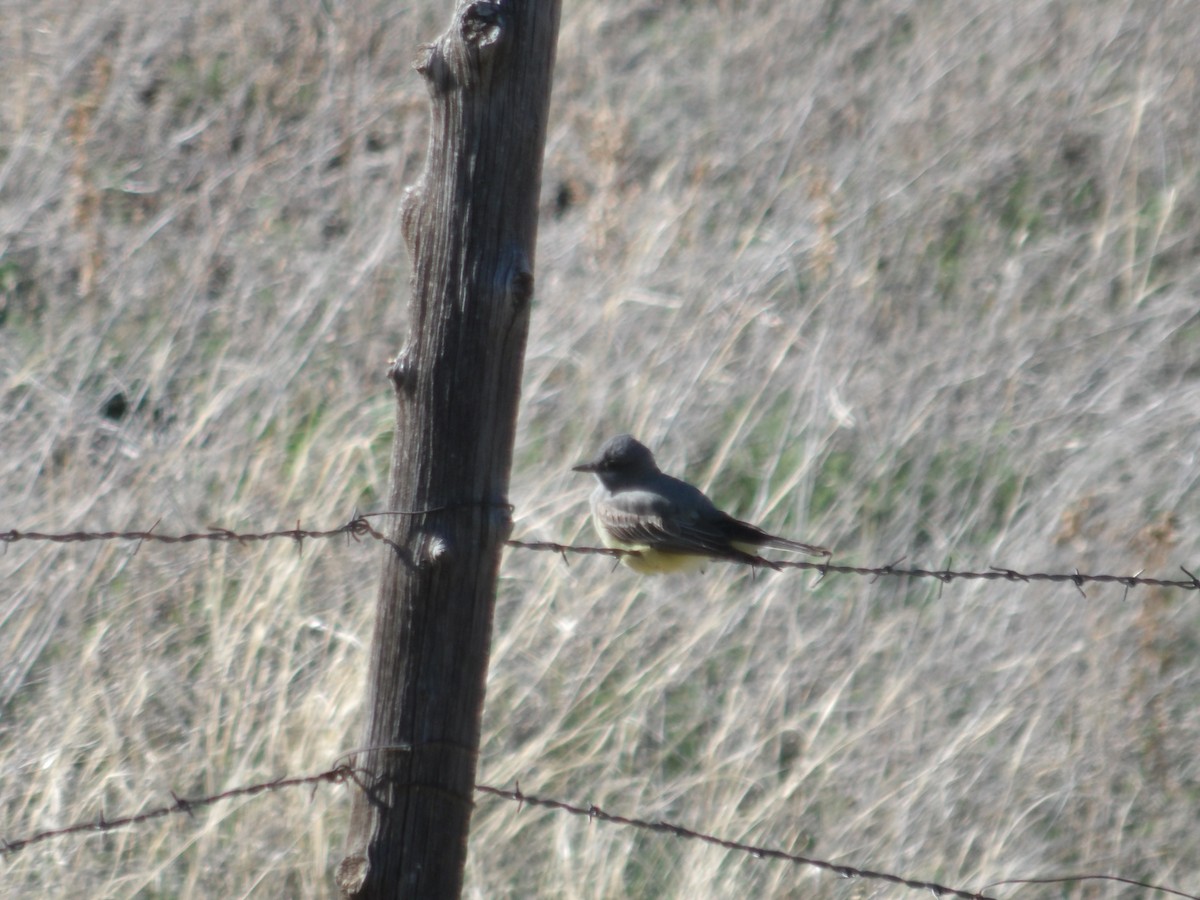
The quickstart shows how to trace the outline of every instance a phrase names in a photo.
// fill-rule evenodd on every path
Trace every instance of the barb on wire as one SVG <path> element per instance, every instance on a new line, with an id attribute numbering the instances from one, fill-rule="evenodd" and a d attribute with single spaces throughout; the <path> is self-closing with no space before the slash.
<path id="1" fill-rule="evenodd" d="M 654 821 L 610 813 L 595 805 L 578 806 L 560 800 L 523 793 L 518 783 L 512 791 L 478 783 L 474 790 L 517 803 L 519 809 L 526 805 L 542 807 L 620 826 L 635 828 L 701 842 L 761 859 L 775 859 L 827 871 L 840 877 L 880 881 L 918 890 L 928 890 L 936 896 L 950 896 L 966 900 L 996 900 L 984 892 L 994 887 L 1007 884 L 1048 884 L 1095 880 L 1112 881 L 1193 900 L 1200 900 L 1200 895 L 1188 894 L 1172 888 L 1113 875 L 1089 874 L 996 881 L 975 892 L 936 883 L 790 853 L 777 849 L 730 840 L 662 820 Z M 104 832 L 137 825 L 170 815 L 193 814 L 196 809 L 226 800 L 303 786 L 315 787 L 322 783 L 340 784 L 351 782 L 363 787 L 363 770 L 347 764 L 340 764 L 328 770 L 306 776 L 284 777 L 234 788 L 209 796 L 184 798 L 171 791 L 172 803 L 136 814 L 110 818 L 101 813 L 95 819 L 14 839 L 0 839 L 0 857 L 13 854 L 31 845 L 57 838 L 94 832 Z M 361 751 L 356 750 L 342 755 L 343 760 Z"/>
<path id="2" fill-rule="evenodd" d="M 826 561 L 767 560 L 756 556 L 733 563 L 776 569 L 813 570 L 822 579 L 831 574 L 871 577 L 933 578 L 945 584 L 955 580 L 1006 581 L 1012 583 L 1048 582 L 1073 584 L 1084 597 L 1083 587 L 1087 584 L 1117 584 L 1124 587 L 1126 597 L 1130 588 L 1148 586 L 1200 591 L 1200 578 L 1187 568 L 1179 566 L 1187 578 L 1175 579 L 1148 577 L 1140 575 L 1089 574 L 1078 572 L 1022 572 L 1006 567 L 990 566 L 984 571 L 954 570 L 950 568 L 932 569 L 901 565 L 905 558 L 880 566 L 850 566 Z M 172 544 L 208 541 L 245 544 L 280 539 L 292 540 L 301 548 L 304 540 L 347 536 L 357 540 L 368 537 L 388 545 L 400 553 L 403 549 L 369 522 L 370 517 L 425 514 L 452 507 L 446 506 L 411 512 L 354 513 L 350 521 L 339 527 L 326 530 L 310 530 L 299 527 L 265 532 L 238 532 L 212 525 L 209 531 L 176 535 L 160 534 L 153 530 L 158 522 L 149 531 L 122 531 L 49 533 L 11 529 L 0 533 L 0 543 L 7 544 L 23 541 L 66 543 L 118 540 Z M 508 540 L 506 545 L 521 550 L 554 552 L 566 559 L 568 554 L 608 556 L 614 558 L 638 555 L 638 551 L 602 547 L 570 545 L 547 541 Z"/>
<path id="3" fill-rule="evenodd" d="M 601 555 L 619 559 L 625 556 L 640 556 L 640 551 L 601 547 L 567 545 L 546 541 L 526 541 L 511 539 L 505 542 L 509 546 L 517 549 L 554 552 L 566 559 L 568 553 L 579 555 Z"/>

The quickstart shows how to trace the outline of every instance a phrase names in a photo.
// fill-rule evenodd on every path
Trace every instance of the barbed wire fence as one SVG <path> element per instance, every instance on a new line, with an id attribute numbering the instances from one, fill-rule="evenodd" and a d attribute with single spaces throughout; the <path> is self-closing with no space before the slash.
<path id="1" fill-rule="evenodd" d="M 932 893 L 936 897 L 954 897 L 963 900 L 997 900 L 986 891 L 1000 886 L 1019 884 L 1061 884 L 1100 881 L 1114 882 L 1192 900 L 1200 900 L 1198 896 L 1169 887 L 1110 874 L 1086 873 L 1038 878 L 1018 878 L 995 881 L 975 891 L 935 882 L 911 878 L 889 872 L 856 867 L 819 858 L 790 853 L 776 848 L 729 840 L 665 820 L 651 820 L 617 814 L 593 805 L 577 805 L 561 800 L 524 793 L 518 784 L 511 790 L 478 783 L 475 791 L 526 806 L 539 807 L 601 822 L 653 832 L 705 843 L 762 860 L 776 860 L 825 871 L 842 878 L 881 882 Z M 197 809 L 227 800 L 305 786 L 316 787 L 323 783 L 337 784 L 358 783 L 369 773 L 348 764 L 342 764 L 331 769 L 305 776 L 283 777 L 233 788 L 211 795 L 189 798 L 172 793 L 172 803 L 133 814 L 109 817 L 102 812 L 95 819 L 14 838 L 0 838 L 0 857 L 14 854 L 32 845 L 61 838 L 107 832 L 139 825 L 172 815 L 192 815 Z"/>
<path id="2" fill-rule="evenodd" d="M 731 560 L 732 563 L 777 570 L 793 569 L 814 571 L 822 578 L 831 575 L 848 575 L 873 578 L 898 577 L 936 580 L 944 584 L 960 580 L 1006 581 L 1012 583 L 1072 583 L 1082 594 L 1085 584 L 1116 584 L 1125 588 L 1156 587 L 1200 592 L 1200 578 L 1184 567 L 1179 567 L 1186 577 L 1174 579 L 1144 576 L 1141 572 L 1130 575 L 1072 572 L 1024 572 L 1005 567 L 990 566 L 984 571 L 933 569 L 904 565 L 904 558 L 880 566 L 857 566 L 834 563 L 831 558 L 820 562 L 766 559 L 751 556 L 747 561 Z M 174 535 L 156 533 L 157 523 L 146 531 L 80 531 L 57 533 L 11 530 L 0 533 L 0 543 L 11 544 L 22 542 L 79 543 L 99 541 L 151 542 L 177 544 L 206 541 L 220 543 L 251 543 L 278 540 L 292 540 L 301 553 L 305 541 L 345 537 L 358 541 L 366 537 L 392 546 L 392 541 L 370 523 L 370 519 L 383 516 L 422 515 L 429 510 L 412 512 L 355 513 L 343 526 L 325 530 L 313 530 L 300 527 L 263 532 L 238 532 L 214 526 L 207 531 Z M 567 560 L 568 555 L 602 555 L 616 558 L 640 555 L 638 551 L 540 541 L 507 540 L 507 546 L 518 549 L 555 553 Z"/>
<path id="3" fill-rule="evenodd" d="M 839 877 L 881 882 L 963 900 L 996 900 L 986 892 L 1004 885 L 1061 884 L 1106 881 L 1192 900 L 1200 900 L 1200 895 L 1115 874 L 1089 873 L 998 880 L 973 890 L 786 852 L 780 849 L 730 840 L 673 822 L 617 814 L 593 805 L 582 805 L 523 792 L 518 782 L 511 790 L 484 784 L 476 785 L 476 792 L 525 806 L 538 807 L 623 827 L 633 828 L 704 843 L 763 860 L 778 860 L 827 872 Z M 774 561 L 753 557 L 734 563 L 774 569 L 812 570 L 822 579 L 830 575 L 934 579 L 944 584 L 959 580 L 1003 581 L 1013 583 L 1070 583 L 1085 596 L 1085 584 L 1117 584 L 1126 590 L 1143 586 L 1200 592 L 1200 578 L 1181 565 L 1185 579 L 1079 572 L 1024 572 L 993 565 L 982 571 L 925 568 L 904 565 L 904 559 L 877 566 L 844 565 L 831 561 Z M 239 532 L 211 525 L 207 531 L 179 534 L 158 533 L 158 521 L 147 530 L 49 532 L 10 530 L 0 533 L 0 543 L 38 542 L 63 544 L 108 541 L 172 544 L 205 542 L 246 544 L 278 540 L 292 541 L 301 553 L 305 541 L 343 538 L 357 542 L 368 539 L 399 548 L 369 520 L 383 516 L 418 515 L 428 511 L 356 513 L 343 525 L 328 529 L 305 529 L 298 523 L 294 528 L 260 532 Z M 191 815 L 200 808 L 240 797 L 250 797 L 297 787 L 360 782 L 368 772 L 345 763 L 326 770 L 308 775 L 283 777 L 233 788 L 215 794 L 188 798 L 172 793 L 172 803 L 134 813 L 111 816 L 101 812 L 93 819 L 19 836 L 0 835 L 0 859 L 42 842 L 133 827 L 172 815 Z M 567 561 L 570 555 L 637 556 L 637 551 L 539 541 L 509 540 L 506 545 L 519 550 L 556 553 Z"/>

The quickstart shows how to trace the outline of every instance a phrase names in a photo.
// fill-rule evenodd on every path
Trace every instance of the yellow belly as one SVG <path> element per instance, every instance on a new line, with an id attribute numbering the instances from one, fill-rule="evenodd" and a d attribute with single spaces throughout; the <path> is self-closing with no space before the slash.
<path id="1" fill-rule="evenodd" d="M 706 557 L 689 554 L 669 553 L 656 550 L 647 545 L 628 544 L 616 540 L 596 521 L 594 524 L 604 546 L 613 549 L 637 551 L 639 555 L 624 555 L 620 557 L 622 563 L 640 574 L 651 575 L 703 570 L 710 560 Z"/>
<path id="2" fill-rule="evenodd" d="M 703 570 L 710 560 L 706 557 L 687 554 L 667 553 L 644 547 L 626 547 L 619 549 L 639 550 L 641 555 L 635 556 L 629 555 L 621 557 L 624 564 L 640 574 L 651 575 Z"/>

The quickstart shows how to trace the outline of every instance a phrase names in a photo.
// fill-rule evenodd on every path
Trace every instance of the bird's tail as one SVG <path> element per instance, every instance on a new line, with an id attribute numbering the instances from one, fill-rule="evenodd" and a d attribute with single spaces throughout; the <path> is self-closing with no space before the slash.
<path id="1" fill-rule="evenodd" d="M 813 556 L 818 556 L 828 558 L 832 555 L 829 549 L 819 546 L 790 540 L 772 535 L 766 535 L 759 546 L 783 550 L 789 550 L 803 553 Z"/>

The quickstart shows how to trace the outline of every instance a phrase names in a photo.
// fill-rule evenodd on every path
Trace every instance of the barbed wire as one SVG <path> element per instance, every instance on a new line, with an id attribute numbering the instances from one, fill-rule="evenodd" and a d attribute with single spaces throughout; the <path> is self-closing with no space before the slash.
<path id="1" fill-rule="evenodd" d="M 294 540 L 301 548 L 305 539 L 326 539 L 344 535 L 358 539 L 366 535 L 381 540 L 385 537 L 373 528 L 364 515 L 357 515 L 346 524 L 330 530 L 304 530 L 297 524 L 296 528 L 258 533 L 241 533 L 217 526 L 209 526 L 209 531 L 177 535 L 161 534 L 154 531 L 159 522 L 144 531 L 106 531 L 100 532 L 78 531 L 62 533 L 26 532 L 14 529 L 0 533 L 0 543 L 10 544 L 25 541 L 64 543 L 79 543 L 101 541 L 120 541 L 153 542 L 169 544 L 190 543 L 203 541 L 247 543 L 283 539 Z"/>
<path id="2" fill-rule="evenodd" d="M 779 849 L 730 840 L 664 820 L 651 820 L 608 812 L 595 805 L 581 806 L 557 799 L 524 793 L 518 783 L 510 790 L 478 783 L 475 791 L 517 803 L 519 809 L 526 805 L 548 809 L 624 827 L 630 827 L 700 842 L 760 859 L 773 859 L 818 869 L 841 877 L 884 882 L 916 890 L 926 890 L 938 897 L 955 897 L 961 900 L 996 900 L 984 892 L 994 887 L 1012 884 L 1056 884 L 1089 881 L 1111 881 L 1192 900 L 1200 900 L 1200 895 L 1189 894 L 1170 887 L 1108 874 L 1077 874 L 1039 878 L 1016 878 L 993 882 L 977 892 L 933 882 L 910 878 L 888 872 L 857 867 L 787 852 Z M 196 809 L 227 800 L 303 786 L 317 787 L 320 783 L 341 784 L 348 782 L 362 784 L 365 771 L 344 763 L 329 770 L 305 776 L 283 777 L 229 789 L 215 794 L 192 798 L 181 797 L 172 791 L 172 803 L 130 815 L 107 817 L 102 811 L 95 819 L 14 839 L 0 838 L 0 857 L 14 854 L 34 844 L 75 835 L 111 831 L 178 814 L 192 815 Z"/>
<path id="3" fill-rule="evenodd" d="M 860 868 L 764 847 L 724 839 L 663 820 L 653 821 L 608 813 L 596 806 L 581 807 L 553 799 L 524 794 L 517 783 L 512 791 L 476 784 L 476 790 L 517 802 L 519 806 L 525 804 L 553 809 L 597 820 L 703 842 L 734 851 L 745 853 L 757 859 L 777 859 L 828 871 L 841 877 L 881 881 L 919 890 L 928 890 L 936 897 L 951 896 L 966 900 L 995 900 L 983 892 L 993 887 L 1014 884 L 1049 884 L 1091 881 L 1110 881 L 1162 892 L 1190 900 L 1200 900 L 1200 896 L 1186 893 L 1173 888 L 1114 875 L 1091 873 L 1035 878 L 1015 878 L 992 882 L 977 893 L 932 882 L 912 879 L 886 872 Z"/>
<path id="4" fill-rule="evenodd" d="M 523 793 L 517 783 L 514 790 L 506 790 L 484 785 L 476 785 L 476 790 L 516 802 L 520 805 L 539 806 L 622 826 L 626 826 L 701 842 L 749 855 L 757 859 L 775 859 L 827 871 L 840 877 L 880 881 L 918 890 L 928 890 L 936 896 L 950 896 L 968 900 L 996 900 L 988 895 L 952 887 L 934 882 L 912 879 L 890 873 L 834 863 L 826 860 L 794 854 L 781 850 L 725 839 L 663 820 L 653 821 L 610 813 L 594 805 L 583 807 L 557 800 Z"/>
<path id="5" fill-rule="evenodd" d="M 959 580 L 1005 581 L 1011 583 L 1047 582 L 1073 584 L 1083 596 L 1085 584 L 1118 584 L 1128 590 L 1134 587 L 1157 587 L 1200 592 L 1200 578 L 1184 567 L 1179 568 L 1188 577 L 1181 579 L 1144 577 L 1140 571 L 1133 575 L 1072 572 L 1023 572 L 1006 567 L 990 566 L 984 571 L 933 569 L 903 565 L 904 558 L 879 566 L 853 566 L 824 561 L 767 560 L 760 557 L 729 561 L 758 568 L 812 570 L 822 579 L 829 575 L 850 575 L 875 578 L 890 577 L 935 579 L 944 584 Z M 71 543 L 114 540 L 174 544 L 200 542 L 249 543 L 283 539 L 296 542 L 298 552 L 302 552 L 304 541 L 327 539 L 343 536 L 359 541 L 364 538 L 370 538 L 400 549 L 393 541 L 374 527 L 368 519 L 381 516 L 420 515 L 434 510 L 356 514 L 344 525 L 326 530 L 310 530 L 299 527 L 263 532 L 238 532 L 212 525 L 208 531 L 175 535 L 156 533 L 158 522 L 146 531 L 79 531 L 59 533 L 11 530 L 0 533 L 0 542 L 6 545 L 25 541 Z M 556 553 L 566 560 L 569 555 L 602 555 L 614 558 L 639 555 L 639 551 L 513 539 L 505 543 L 516 549 Z"/>
<path id="6" fill-rule="evenodd" d="M 344 765 L 313 775 L 281 778 L 230 789 L 216 794 L 194 798 L 184 798 L 171 791 L 173 802 L 169 805 L 147 810 L 141 813 L 109 818 L 102 812 L 94 820 L 77 823 L 57 829 L 49 829 L 16 839 L 0 838 L 0 856 L 12 854 L 29 846 L 49 840 L 82 833 L 110 831 L 129 826 L 134 826 L 173 814 L 193 814 L 195 809 L 240 796 L 251 796 L 266 792 L 304 785 L 315 785 L 323 782 L 340 783 L 353 777 L 353 768 Z"/>
<path id="7" fill-rule="evenodd" d="M 873 567 L 836 564 L 829 561 L 816 562 L 787 560 L 769 560 L 752 556 L 748 561 L 728 560 L 733 563 L 775 569 L 795 569 L 816 571 L 822 578 L 831 573 L 875 577 L 933 578 L 943 583 L 959 580 L 1001 580 L 1011 582 L 1071 582 L 1081 591 L 1085 583 L 1114 583 L 1126 587 L 1153 586 L 1200 591 L 1200 578 L 1180 565 L 1180 569 L 1189 577 L 1185 579 L 1168 579 L 1142 576 L 1140 572 L 1134 575 L 1124 576 L 1110 574 L 1062 573 L 1022 572 L 1003 567 L 991 566 L 985 571 L 976 571 L 911 567 L 903 567 L 904 557 L 889 564 Z M 530 542 L 509 540 L 508 545 L 536 551 L 550 551 L 560 553 L 603 554 L 617 557 L 629 555 L 638 557 L 638 551 L 556 544 L 552 542 Z"/>

